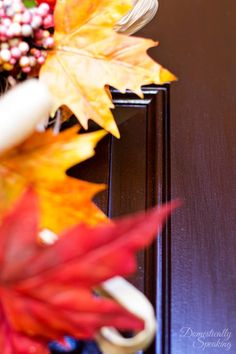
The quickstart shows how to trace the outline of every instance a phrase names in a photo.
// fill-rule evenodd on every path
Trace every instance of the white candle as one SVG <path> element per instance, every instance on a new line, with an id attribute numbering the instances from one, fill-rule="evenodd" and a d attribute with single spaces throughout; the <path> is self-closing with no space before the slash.
<path id="1" fill-rule="evenodd" d="M 34 131 L 37 124 L 45 121 L 48 119 L 52 106 L 52 98 L 48 90 L 44 84 L 35 79 L 31 79 L 21 84 L 19 84 L 14 88 L 10 90 L 0 98 L 0 153 L 20 143 Z"/>

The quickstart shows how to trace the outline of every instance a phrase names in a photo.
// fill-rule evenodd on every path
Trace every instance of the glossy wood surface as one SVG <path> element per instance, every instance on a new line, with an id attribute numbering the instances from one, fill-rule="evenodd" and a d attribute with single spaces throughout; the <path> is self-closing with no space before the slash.
<path id="1" fill-rule="evenodd" d="M 170 193 L 169 154 L 169 114 L 168 110 L 169 100 L 168 87 L 159 87 L 152 86 L 144 88 L 144 96 L 142 100 L 130 92 L 123 95 L 112 89 L 113 100 L 116 105 L 115 113 L 122 139 L 118 140 L 111 136 L 106 137 L 97 147 L 95 157 L 71 169 L 70 174 L 82 179 L 108 184 L 108 190 L 100 194 L 95 198 L 95 202 L 112 218 L 146 209 L 158 203 L 167 202 Z M 169 307 L 170 254 L 169 249 L 170 231 L 168 224 L 158 242 L 145 251 L 139 253 L 137 258 L 138 268 L 136 274 L 129 279 L 133 284 L 146 294 L 153 304 L 157 312 L 159 328 L 156 342 L 146 352 L 150 354 L 156 353 L 156 347 L 160 351 L 164 344 L 166 335 L 169 331 Z"/>
<path id="2" fill-rule="evenodd" d="M 179 82 L 171 87 L 171 197 L 183 197 L 185 204 L 173 217 L 171 227 L 171 314 L 170 349 L 166 347 L 165 354 L 188 354 L 203 353 L 202 348 L 194 346 L 195 338 L 181 337 L 181 327 L 189 327 L 196 332 L 228 329 L 232 337 L 227 341 L 231 343 L 230 353 L 236 353 L 236 224 L 236 92 L 235 88 L 236 76 L 236 0 L 200 0 L 196 1 L 186 0 L 169 0 L 160 2 L 158 17 L 141 33 L 161 41 L 160 47 L 151 51 L 152 55 L 167 67 L 172 69 L 179 78 Z M 208 354 L 214 353 L 220 354 L 225 352 L 225 348 L 219 346 L 214 349 L 210 347 L 204 351 Z M 210 337 L 205 341 L 214 342 L 214 338 Z"/>
<path id="3" fill-rule="evenodd" d="M 208 354 L 235 353 L 236 343 L 236 231 L 235 223 L 236 217 L 236 93 L 235 89 L 236 75 L 236 4 L 234 0 L 200 0 L 196 1 L 182 0 L 160 1 L 160 7 L 157 18 L 140 33 L 161 41 L 161 46 L 150 51 L 156 59 L 174 72 L 179 78 L 178 83 L 172 85 L 169 99 L 167 87 L 159 88 L 150 101 L 148 92 L 146 102 L 142 102 L 130 94 L 122 96 L 115 92 L 114 98 L 118 106 L 115 113 L 122 135 L 121 142 L 109 137 L 98 146 L 96 158 L 87 163 L 88 169 L 80 167 L 75 174 L 93 181 L 106 182 L 111 190 L 98 196 L 97 202 L 111 217 L 141 209 L 170 198 L 181 197 L 184 201 L 183 207 L 177 211 L 157 244 L 148 251 L 139 255 L 139 271 L 132 281 L 151 298 L 156 307 L 159 324 L 156 343 L 148 350 L 148 354 L 196 354 L 204 352 Z M 220 340 L 215 348 L 209 347 L 204 350 L 196 336 L 197 332 L 207 337 L 202 342 L 209 346 Z M 189 328 L 191 336 L 183 336 L 183 328 Z M 222 337 L 214 337 L 211 331 L 222 332 Z M 168 111 L 170 107 L 170 128 Z"/>

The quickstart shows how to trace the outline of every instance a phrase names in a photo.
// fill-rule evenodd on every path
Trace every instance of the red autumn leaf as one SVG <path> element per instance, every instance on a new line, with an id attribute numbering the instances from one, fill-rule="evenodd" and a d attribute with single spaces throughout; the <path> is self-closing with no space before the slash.
<path id="1" fill-rule="evenodd" d="M 38 232 L 38 205 L 36 195 L 30 190 L 23 197 L 9 214 L 4 217 L 0 229 L 0 265 L 1 269 L 0 282 L 0 346 L 3 354 L 48 354 L 47 343 L 52 339 L 59 339 L 65 335 L 70 335 L 76 338 L 92 338 L 102 326 L 113 326 L 119 329 L 127 329 L 136 330 L 141 329 L 143 325 L 142 321 L 124 309 L 114 300 L 94 295 L 93 288 L 97 286 L 102 282 L 116 275 L 128 275 L 136 269 L 135 254 L 137 250 L 146 246 L 153 240 L 173 208 L 177 207 L 175 202 L 152 210 L 147 213 L 143 213 L 116 221 L 112 224 L 102 224 L 94 228 L 83 225 L 79 225 L 63 233 L 55 244 L 47 247 L 36 242 L 36 236 Z"/>

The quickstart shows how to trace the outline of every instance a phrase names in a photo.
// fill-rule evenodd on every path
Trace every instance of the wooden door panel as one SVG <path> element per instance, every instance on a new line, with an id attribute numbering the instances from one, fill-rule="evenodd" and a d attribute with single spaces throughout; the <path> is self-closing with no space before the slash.
<path id="1" fill-rule="evenodd" d="M 118 91 L 112 90 L 113 100 L 116 106 L 114 113 L 121 135 L 120 140 L 108 135 L 97 147 L 95 157 L 71 169 L 69 173 L 81 179 L 108 184 L 108 190 L 95 197 L 96 204 L 104 210 L 108 216 L 112 218 L 145 209 L 168 200 L 170 192 L 169 187 L 169 143 L 168 86 L 158 87 L 153 86 L 144 88 L 144 98 L 141 99 L 129 92 L 125 95 L 121 95 Z M 146 353 L 153 354 L 162 347 L 168 343 L 169 289 L 168 275 L 169 269 L 169 255 L 168 251 L 169 239 L 167 235 L 169 231 L 168 226 L 159 241 L 146 251 L 140 252 L 137 258 L 138 269 L 135 275 L 131 277 L 130 281 L 149 297 L 158 313 L 159 330 L 156 342 Z"/>
<path id="2" fill-rule="evenodd" d="M 148 354 L 197 354 L 202 352 L 201 348 L 195 348 L 193 338 L 181 337 L 181 328 L 189 327 L 196 332 L 227 329 L 231 332 L 229 352 L 234 352 L 236 345 L 236 244 L 235 231 L 236 191 L 235 187 L 236 173 L 236 145 L 235 138 L 236 126 L 235 71 L 236 49 L 236 0 L 217 1 L 208 1 L 170 0 L 161 2 L 157 17 L 139 33 L 160 41 L 161 46 L 150 51 L 153 57 L 171 70 L 180 78 L 177 84 L 172 85 L 170 101 L 167 87 L 153 87 L 145 88 L 144 100 L 128 93 L 124 96 L 113 90 L 113 96 L 117 107 L 115 112 L 122 134 L 121 140 L 117 141 L 110 136 L 98 145 L 96 157 L 75 169 L 75 175 L 92 181 L 108 183 L 109 190 L 98 195 L 95 200 L 102 209 L 111 217 L 121 215 L 177 197 L 183 197 L 185 205 L 174 214 L 156 245 L 138 256 L 138 272 L 132 279 L 133 283 L 146 293 L 156 307 L 159 326 L 156 343 L 148 350 Z M 209 354 L 213 353 L 220 354 L 225 352 L 224 348 L 217 347 L 204 350 Z M 169 105 L 171 116 L 169 120 Z"/>
<path id="3" fill-rule="evenodd" d="M 200 0 L 196 1 L 184 0 L 160 1 L 160 7 L 156 18 L 140 34 L 160 41 L 160 46 L 151 51 L 152 56 L 173 71 L 179 77 L 179 81 L 171 86 L 171 140 L 171 198 L 180 197 L 184 199 L 184 205 L 172 216 L 171 227 L 171 348 L 166 350 L 165 354 L 198 354 L 203 352 L 201 348 L 194 348 L 194 338 L 181 337 L 181 329 L 188 326 L 197 333 L 211 330 L 222 331 L 226 328 L 231 332 L 229 353 L 235 353 L 236 343 L 236 237 L 235 221 L 236 217 L 236 190 L 235 186 L 236 176 L 236 95 L 235 91 L 236 73 L 235 67 L 236 51 L 236 0 Z M 222 354 L 226 349 L 219 347 L 205 349 L 206 354 Z M 207 342 L 214 342 L 214 338 L 210 337 Z"/>

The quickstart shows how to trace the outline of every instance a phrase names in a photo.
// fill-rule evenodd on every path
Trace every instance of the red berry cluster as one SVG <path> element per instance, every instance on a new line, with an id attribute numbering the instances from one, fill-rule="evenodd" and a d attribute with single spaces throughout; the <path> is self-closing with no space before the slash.
<path id="1" fill-rule="evenodd" d="M 54 42 L 49 29 L 53 27 L 53 17 L 49 5 L 46 3 L 41 3 L 38 7 L 27 9 L 21 0 L 0 0 L 0 71 L 5 71 L 17 73 L 21 72 L 28 73 L 35 69 L 44 63 L 47 55 L 47 49 L 52 49 Z"/>

